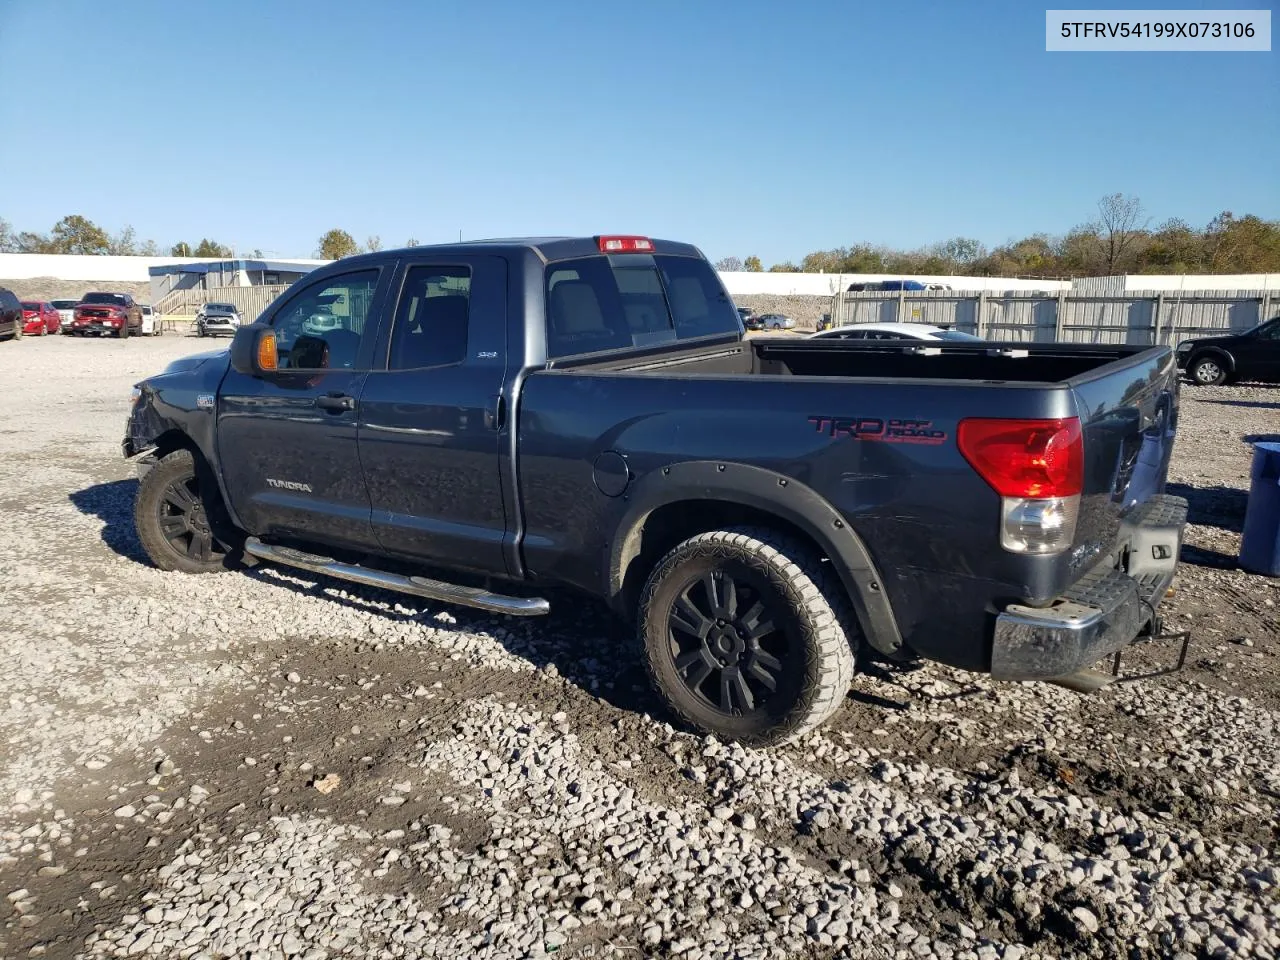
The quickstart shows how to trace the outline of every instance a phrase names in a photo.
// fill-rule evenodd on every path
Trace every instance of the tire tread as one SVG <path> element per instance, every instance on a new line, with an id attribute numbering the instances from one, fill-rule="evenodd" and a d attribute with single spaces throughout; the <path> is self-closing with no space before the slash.
<path id="1" fill-rule="evenodd" d="M 166 474 L 196 469 L 195 457 L 189 449 L 183 448 L 173 451 L 160 459 L 140 483 L 139 490 L 134 502 L 134 518 L 135 528 L 144 551 L 155 566 L 161 570 L 191 573 L 207 573 L 228 569 L 231 558 L 225 553 L 206 563 L 175 555 L 151 516 L 153 485 L 160 482 Z"/>
<path id="2" fill-rule="evenodd" d="M 806 544 L 770 529 L 756 526 L 737 526 L 698 534 L 677 545 L 656 566 L 647 581 L 641 598 L 638 631 L 642 659 L 651 683 L 667 708 L 690 724 L 703 727 L 680 707 L 662 686 L 646 649 L 645 637 L 650 605 L 657 586 L 682 562 L 694 556 L 718 556 L 728 559 L 754 558 L 780 593 L 793 596 L 802 612 L 799 626 L 818 653 L 808 663 L 799 703 L 780 722 L 759 735 L 742 740 L 753 745 L 775 745 L 794 740 L 820 726 L 838 710 L 848 692 L 856 666 L 852 639 L 857 636 L 857 625 L 838 577 L 828 564 L 823 564 Z"/>

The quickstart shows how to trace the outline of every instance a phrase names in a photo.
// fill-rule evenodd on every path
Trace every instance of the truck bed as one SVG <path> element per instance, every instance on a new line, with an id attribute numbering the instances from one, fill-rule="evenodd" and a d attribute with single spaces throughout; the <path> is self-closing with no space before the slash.
<path id="1" fill-rule="evenodd" d="M 758 338 L 722 347 L 706 347 L 672 354 L 669 347 L 650 357 L 631 352 L 625 359 L 588 359 L 558 368 L 579 371 L 658 373 L 664 376 L 693 377 L 721 374 L 873 379 L 878 381 L 904 379 L 1053 384 L 1085 377 L 1105 366 L 1162 349 L 1135 345 L 1041 344 L 1020 342 L 994 343 L 927 342 L 892 343 Z"/>

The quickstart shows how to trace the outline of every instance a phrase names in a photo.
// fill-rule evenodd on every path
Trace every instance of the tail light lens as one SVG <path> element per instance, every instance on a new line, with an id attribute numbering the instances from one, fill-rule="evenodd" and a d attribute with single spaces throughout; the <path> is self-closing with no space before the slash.
<path id="1" fill-rule="evenodd" d="M 1070 547 L 1074 537 L 1083 481 L 1083 438 L 1078 418 L 1031 420 L 969 418 L 958 423 L 957 442 L 962 455 L 1002 498 L 1001 547 L 1014 553 L 1045 554 L 1060 552 Z"/>

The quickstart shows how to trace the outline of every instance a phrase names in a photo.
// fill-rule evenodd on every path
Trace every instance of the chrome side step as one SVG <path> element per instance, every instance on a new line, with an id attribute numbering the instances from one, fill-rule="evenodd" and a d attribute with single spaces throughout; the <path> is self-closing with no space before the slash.
<path id="1" fill-rule="evenodd" d="M 354 564 L 348 564 L 287 547 L 264 544 L 257 537 L 248 537 L 243 551 L 255 557 L 361 584 L 426 598 L 514 616 L 538 616 L 550 613 L 550 604 L 545 598 L 518 598 L 495 593 L 484 589 L 453 584 L 421 577 L 408 577 Z"/>

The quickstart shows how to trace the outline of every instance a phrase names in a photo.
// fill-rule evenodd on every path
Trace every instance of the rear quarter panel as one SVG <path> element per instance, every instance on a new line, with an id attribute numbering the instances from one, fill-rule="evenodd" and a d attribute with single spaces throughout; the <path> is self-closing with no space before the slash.
<path id="1" fill-rule="evenodd" d="M 599 454 L 613 450 L 626 459 L 634 488 L 651 472 L 688 460 L 716 460 L 762 467 L 812 489 L 833 505 L 862 539 L 883 576 L 903 637 L 919 652 L 942 661 L 981 670 L 990 661 L 985 618 L 1010 599 L 1057 590 L 1066 585 L 1067 557 L 1025 558 L 1006 553 L 998 545 L 999 498 L 962 458 L 955 444 L 955 427 L 961 416 L 1054 417 L 1075 415 L 1075 400 L 1066 386 L 790 377 L 581 373 L 548 371 L 532 374 L 525 382 L 518 413 L 518 465 L 525 520 L 524 559 L 530 574 L 573 583 L 599 595 L 607 593 L 609 550 L 628 507 L 627 496 L 606 496 L 596 486 L 593 465 Z M 911 421 L 927 438 L 885 437 L 893 421 Z"/>

